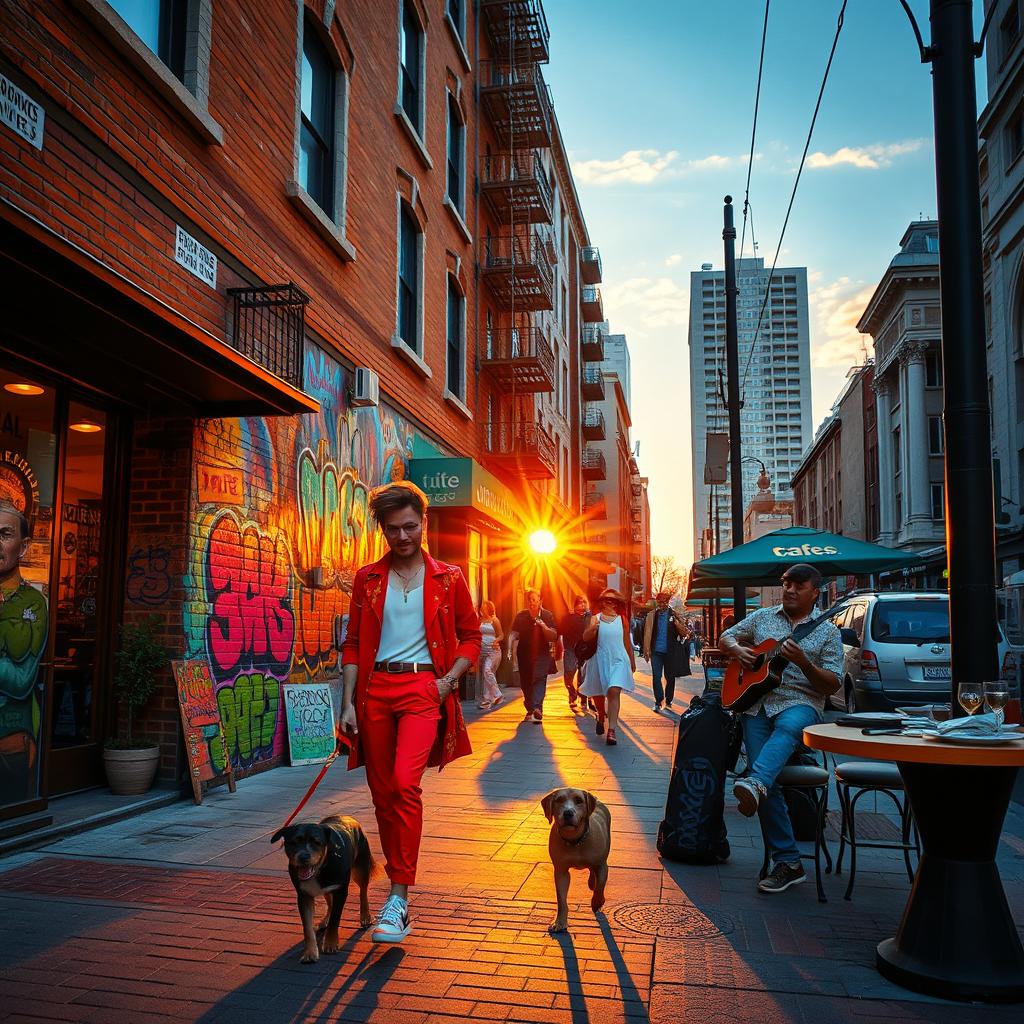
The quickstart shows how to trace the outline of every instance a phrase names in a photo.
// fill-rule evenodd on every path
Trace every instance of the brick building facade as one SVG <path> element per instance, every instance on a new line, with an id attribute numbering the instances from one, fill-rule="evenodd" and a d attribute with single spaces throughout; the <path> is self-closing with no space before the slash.
<path id="1" fill-rule="evenodd" d="M 0 52 L 0 260 L 13 296 L 0 371 L 0 421 L 9 425 L 0 493 L 29 512 L 34 534 L 21 574 L 48 598 L 50 622 L 33 692 L 34 729 L 0 733 L 8 775 L 0 780 L 0 818 L 42 811 L 49 796 L 102 783 L 99 748 L 118 718 L 109 683 L 118 624 L 152 618 L 170 654 L 208 663 L 234 767 L 241 772 L 274 766 L 286 757 L 281 685 L 333 677 L 353 570 L 381 551 L 366 501 L 372 486 L 412 474 L 432 494 L 431 548 L 464 567 L 476 598 L 492 597 L 507 619 L 526 584 L 542 577 L 554 606 L 587 582 L 587 570 L 565 558 L 554 573 L 523 556 L 522 534 L 534 524 L 555 529 L 570 548 L 581 541 L 583 326 L 600 320 L 600 258 L 591 246 L 541 68 L 549 54 L 541 0 L 423 0 L 248 4 L 233 0 L 162 0 L 150 7 L 98 0 L 6 1 Z M 175 692 L 167 671 L 142 725 L 161 744 L 161 779 L 180 782 L 184 764 Z M 471 467 L 473 487 L 449 488 L 455 466 Z M 372 395 L 360 367 L 378 375 L 379 400 Z"/>

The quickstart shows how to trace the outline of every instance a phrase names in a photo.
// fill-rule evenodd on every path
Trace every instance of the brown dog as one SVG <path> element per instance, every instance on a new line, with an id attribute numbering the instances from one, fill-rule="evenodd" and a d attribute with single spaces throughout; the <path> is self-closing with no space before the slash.
<path id="1" fill-rule="evenodd" d="M 604 905 L 611 839 L 611 815 L 607 807 L 588 791 L 572 788 L 562 788 L 551 792 L 540 801 L 547 820 L 552 823 L 549 838 L 549 854 L 553 863 L 558 914 L 548 929 L 552 932 L 565 932 L 568 922 L 568 893 L 570 881 L 569 869 L 585 869 L 589 871 L 589 887 L 593 893 L 591 907 L 596 912 Z"/>
<path id="2" fill-rule="evenodd" d="M 361 927 L 368 927 L 372 922 L 369 908 L 367 888 L 370 880 L 379 870 L 362 829 L 356 820 L 347 816 L 331 815 L 316 823 L 302 823 L 278 830 L 271 838 L 271 843 L 283 838 L 303 929 L 304 945 L 301 963 L 313 963 L 319 959 L 317 933 L 313 923 L 316 897 L 323 895 L 327 904 L 327 913 L 319 927 L 323 930 L 322 951 L 326 954 L 336 953 L 340 947 L 338 926 L 348 893 L 350 878 L 354 878 L 359 888 Z"/>

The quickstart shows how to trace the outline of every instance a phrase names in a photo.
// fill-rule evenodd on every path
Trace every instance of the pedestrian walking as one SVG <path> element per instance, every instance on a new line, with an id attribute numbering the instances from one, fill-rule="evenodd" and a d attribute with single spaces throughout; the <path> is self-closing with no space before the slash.
<path id="1" fill-rule="evenodd" d="M 622 691 L 632 692 L 634 688 L 635 659 L 626 614 L 626 601 L 618 591 L 608 588 L 602 592 L 597 601 L 599 613 L 593 616 L 583 636 L 584 640 L 597 639 L 597 650 L 589 661 L 580 692 L 583 696 L 593 696 L 597 705 L 596 735 L 601 735 L 605 730 L 605 711 L 607 706 L 607 724 L 606 745 L 616 745 Z"/>
<path id="2" fill-rule="evenodd" d="M 669 593 L 661 592 L 656 595 L 656 605 L 647 615 L 645 620 L 642 646 L 643 656 L 651 664 L 655 711 L 660 711 L 665 703 L 670 709 L 674 698 L 675 677 L 678 667 L 675 644 L 686 632 L 681 618 L 669 606 Z M 685 674 L 689 674 L 689 664 Z M 662 680 L 663 674 L 665 681 L 664 686 Z"/>
<path id="3" fill-rule="evenodd" d="M 482 683 L 482 698 L 477 705 L 484 710 L 501 704 L 503 697 L 496 675 L 496 671 L 501 662 L 504 633 L 493 602 L 489 600 L 481 602 L 480 613 L 480 626 L 482 637 L 481 650 L 479 664 Z"/>
<path id="4" fill-rule="evenodd" d="M 779 685 L 741 715 L 749 774 L 735 783 L 734 790 L 740 812 L 748 817 L 759 813 L 774 869 L 757 885 L 760 892 L 778 893 L 806 879 L 783 792 L 775 780 L 801 742 L 803 729 L 822 720 L 825 699 L 839 688 L 843 664 L 843 649 L 839 629 L 830 622 L 823 622 L 796 642 L 790 638 L 797 625 L 818 618 L 816 606 L 822 578 L 818 570 L 807 564 L 794 564 L 782 575 L 783 599 L 782 605 L 757 610 L 722 634 L 718 645 L 723 652 L 751 668 L 757 659 L 751 648 L 769 639 L 782 640 L 781 654 L 788 662 Z"/>
<path id="5" fill-rule="evenodd" d="M 555 671 L 556 666 L 551 654 L 551 645 L 557 640 L 558 634 L 553 613 L 543 607 L 541 592 L 531 588 L 526 591 L 527 607 L 516 614 L 509 635 L 509 658 L 518 665 L 520 684 L 523 694 L 526 721 L 541 723 L 548 675 Z"/>
<path id="6" fill-rule="evenodd" d="M 586 664 L 580 665 L 577 658 L 575 648 L 580 641 L 589 622 L 588 602 L 585 596 L 579 594 L 574 602 L 572 611 L 564 615 L 559 625 L 559 632 L 563 645 L 563 679 L 567 693 L 570 712 L 577 713 L 580 709 L 578 702 L 579 698 L 578 685 L 582 683 Z"/>
<path id="7" fill-rule="evenodd" d="M 341 727 L 353 740 L 348 768 L 365 765 L 391 887 L 372 934 L 374 942 L 401 942 L 409 933 L 408 889 L 415 881 L 423 818 L 420 780 L 427 766 L 439 767 L 472 751 L 458 700 L 459 677 L 479 658 L 481 639 L 479 619 L 460 568 L 432 558 L 422 547 L 426 524 L 427 497 L 419 488 L 404 480 L 372 490 L 368 509 L 383 533 L 390 551 L 381 559 L 360 568 L 354 577 L 348 629 L 342 650 L 343 689 Z"/>

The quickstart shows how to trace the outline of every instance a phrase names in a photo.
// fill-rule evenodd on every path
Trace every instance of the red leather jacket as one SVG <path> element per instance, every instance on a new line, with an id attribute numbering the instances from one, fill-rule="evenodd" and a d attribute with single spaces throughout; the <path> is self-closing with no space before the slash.
<path id="1" fill-rule="evenodd" d="M 463 657 L 474 663 L 479 656 L 481 637 L 479 618 L 461 570 L 456 566 L 439 561 L 424 552 L 424 613 L 426 636 L 435 672 L 441 676 L 451 669 L 457 659 Z M 364 712 L 369 677 L 377 658 L 391 558 L 390 552 L 378 561 L 360 568 L 354 578 L 347 634 L 341 649 L 342 665 L 357 665 L 359 670 L 354 698 L 358 721 Z M 443 699 L 437 739 L 429 755 L 428 766 L 439 767 L 472 751 L 458 698 L 452 694 Z M 348 767 L 352 769 L 363 764 L 358 739 L 350 753 Z"/>

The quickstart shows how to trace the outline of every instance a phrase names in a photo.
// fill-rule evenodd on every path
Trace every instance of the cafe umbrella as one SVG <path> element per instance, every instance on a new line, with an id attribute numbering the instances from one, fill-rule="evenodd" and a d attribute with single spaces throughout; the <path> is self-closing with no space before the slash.
<path id="1" fill-rule="evenodd" d="M 848 575 L 867 575 L 894 569 L 908 568 L 921 561 L 918 555 L 807 527 L 795 526 L 772 532 L 694 564 L 690 578 L 690 589 L 697 590 L 719 581 L 745 582 L 749 586 L 777 586 L 782 574 L 791 564 L 802 563 L 813 565 L 825 577 Z"/>

